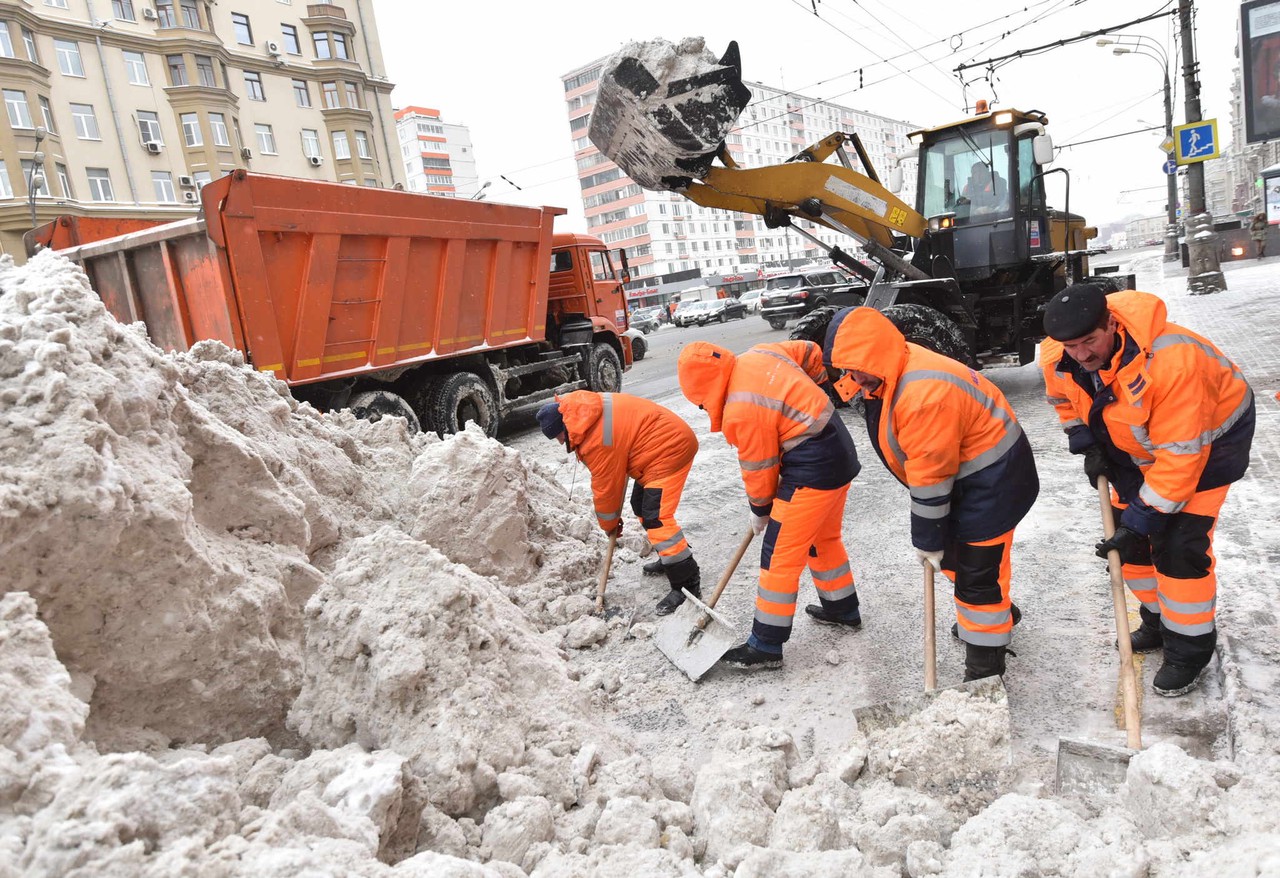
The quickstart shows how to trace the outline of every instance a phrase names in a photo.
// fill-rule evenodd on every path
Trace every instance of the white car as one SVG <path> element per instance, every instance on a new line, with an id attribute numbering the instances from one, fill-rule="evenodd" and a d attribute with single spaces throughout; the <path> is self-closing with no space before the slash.
<path id="1" fill-rule="evenodd" d="M 748 312 L 754 313 L 760 310 L 763 288 L 749 290 L 745 292 L 739 297 L 739 301 L 747 307 Z"/>
<path id="2" fill-rule="evenodd" d="M 648 343 L 643 333 L 633 328 L 628 328 L 623 334 L 631 340 L 631 344 L 633 361 L 638 362 L 644 359 L 647 352 Z"/>

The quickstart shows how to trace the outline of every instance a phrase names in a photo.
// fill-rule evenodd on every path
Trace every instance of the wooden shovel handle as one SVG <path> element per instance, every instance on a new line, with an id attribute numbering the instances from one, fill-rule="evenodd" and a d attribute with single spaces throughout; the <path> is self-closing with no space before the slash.
<path id="1" fill-rule="evenodd" d="M 937 681 L 934 570 L 931 564 L 925 562 L 924 567 L 924 678 L 925 692 L 936 690 Z"/>
<path id="2" fill-rule="evenodd" d="M 610 533 L 606 552 L 600 569 L 597 586 L 596 609 L 598 613 L 603 613 L 607 580 L 617 540 L 617 534 L 616 530 Z"/>
<path id="3" fill-rule="evenodd" d="M 1119 552 L 1114 549 L 1108 552 L 1108 566 L 1110 577 L 1120 665 L 1123 706 L 1128 747 L 1136 750 L 1141 749 L 1141 717 L 1138 707 L 1138 689 L 1130 638 L 1124 582 Z M 1104 537 L 1109 540 L 1114 534 L 1116 529 L 1108 482 L 1104 476 L 1098 476 L 1097 485 Z"/>
<path id="4" fill-rule="evenodd" d="M 745 554 L 755 535 L 754 531 L 749 529 L 744 536 L 737 549 L 730 563 L 718 581 L 714 590 L 710 597 L 705 603 L 708 608 L 714 608 L 727 584 L 732 577 Z"/>

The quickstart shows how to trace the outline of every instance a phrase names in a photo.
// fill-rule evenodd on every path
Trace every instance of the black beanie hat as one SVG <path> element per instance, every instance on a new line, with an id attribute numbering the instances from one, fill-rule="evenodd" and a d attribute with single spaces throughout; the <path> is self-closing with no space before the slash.
<path id="1" fill-rule="evenodd" d="M 546 438 L 554 439 L 567 431 L 557 403 L 553 401 L 542 405 L 537 411 L 536 418 Z"/>
<path id="2" fill-rule="evenodd" d="M 1089 283 L 1080 283 L 1069 286 L 1053 297 L 1046 307 L 1043 321 L 1046 334 L 1057 341 L 1068 341 L 1087 335 L 1099 326 L 1107 312 L 1106 294 L 1100 285 Z"/>

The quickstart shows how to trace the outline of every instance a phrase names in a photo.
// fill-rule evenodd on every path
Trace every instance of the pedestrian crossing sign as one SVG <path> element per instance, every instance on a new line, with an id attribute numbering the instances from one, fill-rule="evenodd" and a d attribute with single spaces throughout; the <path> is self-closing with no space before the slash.
<path id="1" fill-rule="evenodd" d="M 1216 158 L 1220 155 L 1216 118 L 1182 125 L 1174 128 L 1175 148 L 1175 157 L 1177 165 L 1181 166 Z"/>

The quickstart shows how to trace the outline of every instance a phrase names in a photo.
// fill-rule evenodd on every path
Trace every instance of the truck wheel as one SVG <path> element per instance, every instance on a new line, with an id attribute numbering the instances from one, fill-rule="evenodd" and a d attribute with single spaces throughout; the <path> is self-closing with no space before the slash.
<path id="1" fill-rule="evenodd" d="M 786 325 L 786 320 L 778 318 L 767 318 L 770 327 L 776 330 L 784 329 Z"/>
<path id="2" fill-rule="evenodd" d="M 347 407 L 357 417 L 374 423 L 385 417 L 400 417 L 405 418 L 410 434 L 421 432 L 420 420 L 407 401 L 402 397 L 392 392 L 379 390 L 358 393 L 352 398 Z"/>
<path id="3" fill-rule="evenodd" d="M 444 377 L 435 387 L 430 404 L 430 414 L 431 428 L 442 436 L 462 431 L 467 422 L 475 422 L 490 437 L 496 435 L 499 420 L 496 403 L 491 390 L 478 376 L 470 372 L 456 372 Z"/>
<path id="4" fill-rule="evenodd" d="M 622 385 L 622 365 L 617 353 L 608 343 L 596 343 L 592 347 L 588 355 L 586 380 L 590 389 L 597 392 L 618 392 Z"/>
<path id="5" fill-rule="evenodd" d="M 882 312 L 903 334 L 907 341 L 915 343 L 962 363 L 972 368 L 980 368 L 958 326 L 948 317 L 936 309 L 927 306 L 914 304 L 898 304 L 884 308 Z"/>
<path id="6" fill-rule="evenodd" d="M 822 346 L 824 345 L 828 328 L 832 319 L 841 309 L 829 306 L 824 306 L 813 310 L 801 318 L 789 334 L 789 339 L 810 341 Z"/>
<path id="7" fill-rule="evenodd" d="M 643 360 L 647 352 L 647 342 L 642 338 L 638 339 L 632 339 L 632 348 L 633 360 L 637 362 Z"/>

